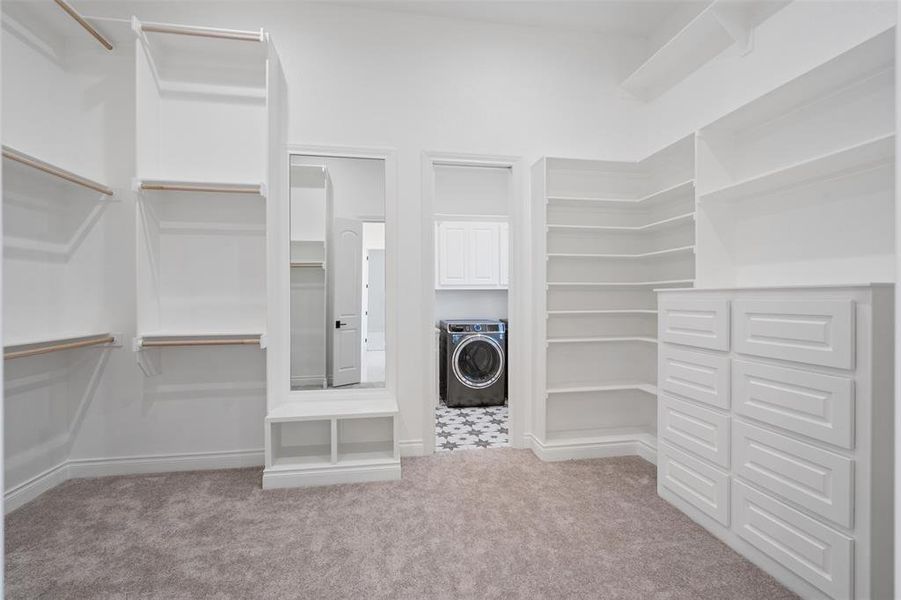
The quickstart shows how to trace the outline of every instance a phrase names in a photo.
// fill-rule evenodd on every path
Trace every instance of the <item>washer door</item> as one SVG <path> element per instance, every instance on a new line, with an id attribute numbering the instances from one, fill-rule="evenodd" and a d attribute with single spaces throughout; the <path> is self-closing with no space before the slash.
<path id="1" fill-rule="evenodd" d="M 456 346 L 452 358 L 452 364 L 455 377 L 466 386 L 473 389 L 483 389 L 491 386 L 502 376 L 505 362 L 503 348 L 496 339 L 481 334 L 466 337 L 458 346 Z"/>

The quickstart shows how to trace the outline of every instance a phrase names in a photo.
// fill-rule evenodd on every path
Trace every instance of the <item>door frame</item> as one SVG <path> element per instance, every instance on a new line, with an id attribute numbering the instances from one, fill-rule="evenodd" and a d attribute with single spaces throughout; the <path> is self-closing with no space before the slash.
<path id="1" fill-rule="evenodd" d="M 397 316 L 398 234 L 397 154 L 395 149 L 320 145 L 286 144 L 282 159 L 281 183 L 283 192 L 267 205 L 271 213 L 267 218 L 269 224 L 268 279 L 268 322 L 266 339 L 267 353 L 267 385 L 268 411 L 284 403 L 292 402 L 385 399 L 398 400 L 398 321 Z M 291 391 L 290 386 L 290 304 L 287 300 L 290 294 L 290 278 L 286 266 L 289 260 L 290 194 L 290 158 L 295 155 L 350 159 L 357 158 L 382 160 L 385 171 L 385 242 L 386 320 L 385 326 L 386 346 L 385 388 L 364 388 Z"/>
<path id="2" fill-rule="evenodd" d="M 422 384 L 423 408 L 423 453 L 427 455 L 435 452 L 435 405 L 438 386 L 437 347 L 434 318 L 436 269 L 435 262 L 435 166 L 460 166 L 509 168 L 511 172 L 511 192 L 508 205 L 509 247 L 508 317 L 514 343 L 508 346 L 506 361 L 508 372 L 509 437 L 511 446 L 515 448 L 527 447 L 525 440 L 532 413 L 529 370 L 532 343 L 531 300 L 531 257 L 529 236 L 531 217 L 529 200 L 525 195 L 523 158 L 515 156 L 426 151 L 421 156 L 422 186 L 422 297 L 423 315 L 422 326 L 425 333 L 422 337 L 423 355 L 428 358 Z"/>

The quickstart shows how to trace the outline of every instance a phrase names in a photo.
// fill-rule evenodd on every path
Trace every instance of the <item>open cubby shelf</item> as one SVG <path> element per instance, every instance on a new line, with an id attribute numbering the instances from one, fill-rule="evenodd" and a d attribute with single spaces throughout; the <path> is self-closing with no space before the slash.
<path id="1" fill-rule="evenodd" d="M 548 224 L 547 227 L 548 231 L 578 231 L 601 232 L 610 231 L 617 232 L 651 232 L 666 227 L 674 226 L 689 223 L 694 220 L 694 212 L 689 212 L 656 221 L 642 225 L 634 226 L 606 225 Z"/>
<path id="2" fill-rule="evenodd" d="M 580 258 L 591 259 L 644 259 L 675 254 L 694 253 L 694 245 L 690 245 L 647 252 L 631 254 L 579 253 L 547 253 L 547 259 L 576 259 Z"/>
<path id="3" fill-rule="evenodd" d="M 597 385 L 560 387 L 548 388 L 546 391 L 549 396 L 553 395 L 580 394 L 596 392 L 608 392 L 628 390 L 637 390 L 655 396 L 657 395 L 657 388 L 655 384 L 639 382 L 612 382 L 604 385 Z"/>

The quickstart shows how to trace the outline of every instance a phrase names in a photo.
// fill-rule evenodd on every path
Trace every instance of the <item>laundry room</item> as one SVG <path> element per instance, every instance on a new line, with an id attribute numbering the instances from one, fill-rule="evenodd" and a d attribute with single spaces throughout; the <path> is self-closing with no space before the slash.
<path id="1" fill-rule="evenodd" d="M 507 357 L 509 261 L 509 208 L 513 196 L 512 169 L 509 165 L 482 162 L 472 157 L 454 158 L 435 158 L 430 165 L 433 177 L 433 211 L 435 252 L 434 318 L 438 389 L 432 400 L 435 404 L 435 452 L 508 446 L 509 442 L 507 391 L 509 364 Z"/>

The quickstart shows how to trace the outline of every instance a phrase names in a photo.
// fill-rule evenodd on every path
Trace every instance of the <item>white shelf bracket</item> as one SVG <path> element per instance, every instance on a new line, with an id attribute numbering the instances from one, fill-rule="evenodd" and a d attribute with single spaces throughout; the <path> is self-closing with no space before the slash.
<path id="1" fill-rule="evenodd" d="M 142 339 L 138 337 L 133 339 L 133 350 L 136 356 L 136 361 L 139 367 L 142 371 L 145 377 L 151 377 L 159 375 L 161 371 L 159 364 L 160 353 L 158 349 L 145 349 L 142 344 Z"/>

